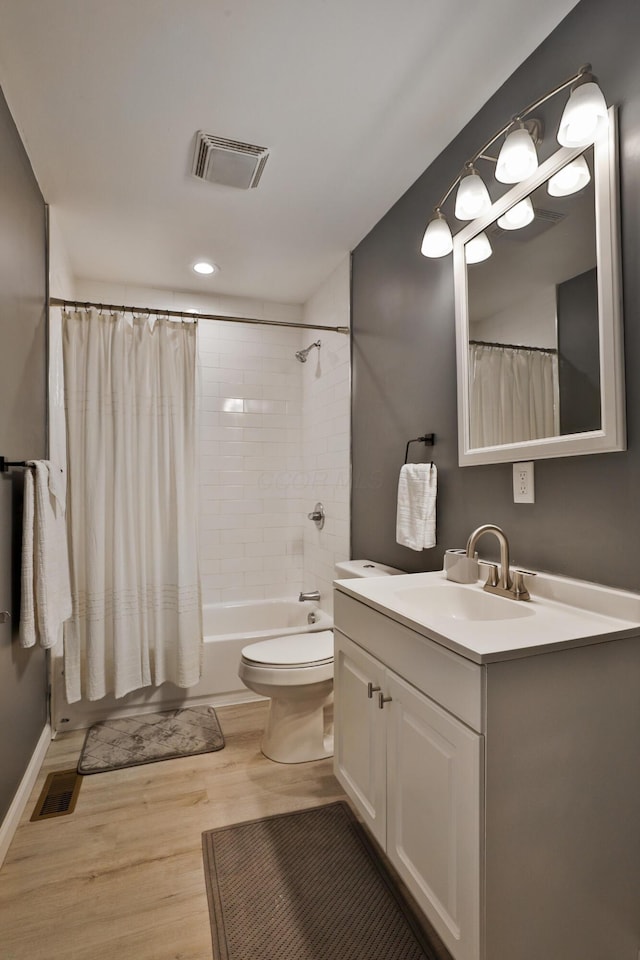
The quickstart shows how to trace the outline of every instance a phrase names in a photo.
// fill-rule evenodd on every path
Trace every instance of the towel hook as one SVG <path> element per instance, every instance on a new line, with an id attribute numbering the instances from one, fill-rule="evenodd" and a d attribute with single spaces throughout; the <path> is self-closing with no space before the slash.
<path id="1" fill-rule="evenodd" d="M 435 433 L 429 433 L 414 439 L 408 441 L 406 446 L 404 463 L 407 464 L 409 449 L 410 444 L 417 442 L 423 443 L 427 446 L 433 446 L 435 442 Z"/>

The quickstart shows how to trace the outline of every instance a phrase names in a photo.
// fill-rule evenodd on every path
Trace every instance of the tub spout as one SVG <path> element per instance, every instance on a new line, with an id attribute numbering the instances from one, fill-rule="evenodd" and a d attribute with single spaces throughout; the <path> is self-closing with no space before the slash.
<path id="1" fill-rule="evenodd" d="M 314 591 L 300 592 L 299 597 L 299 602 L 310 601 L 320 601 L 320 595 L 319 591 L 315 590 Z"/>

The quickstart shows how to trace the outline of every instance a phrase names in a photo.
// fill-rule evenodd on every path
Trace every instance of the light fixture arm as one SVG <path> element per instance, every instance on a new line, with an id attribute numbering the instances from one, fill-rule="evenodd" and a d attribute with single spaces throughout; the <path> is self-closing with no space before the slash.
<path id="1" fill-rule="evenodd" d="M 560 92 L 583 78 L 587 74 L 591 74 L 591 64 L 584 64 L 578 72 L 549 91 L 528 105 L 497 132 L 468 160 L 462 171 L 451 184 L 439 202 L 433 209 L 438 214 L 453 191 L 458 185 L 462 177 L 470 165 L 474 164 L 479 159 L 496 161 L 493 157 L 485 156 L 486 151 L 502 136 L 510 129 L 513 124 L 523 120 L 531 113 L 547 101 Z"/>

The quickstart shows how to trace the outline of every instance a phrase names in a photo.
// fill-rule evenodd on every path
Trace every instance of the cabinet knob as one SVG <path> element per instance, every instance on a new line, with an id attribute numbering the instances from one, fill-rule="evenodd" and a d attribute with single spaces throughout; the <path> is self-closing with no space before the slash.
<path id="1" fill-rule="evenodd" d="M 381 690 L 381 687 L 372 683 L 373 682 L 368 682 L 367 687 L 367 695 L 369 699 L 373 699 L 373 693 Z"/>
<path id="2" fill-rule="evenodd" d="M 9 621 L 10 621 L 11 617 L 9 612 L 7 611 L 0 611 L 0 623 L 5 623 Z"/>
<path id="3" fill-rule="evenodd" d="M 378 696 L 379 700 L 378 704 L 380 709 L 383 709 L 385 703 L 392 701 L 392 697 L 389 696 L 385 697 L 381 691 Z"/>

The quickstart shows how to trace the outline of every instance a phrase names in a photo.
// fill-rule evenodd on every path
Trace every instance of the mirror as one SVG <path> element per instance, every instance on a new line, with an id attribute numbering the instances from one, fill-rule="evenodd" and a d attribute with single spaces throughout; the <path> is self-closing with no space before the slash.
<path id="1" fill-rule="evenodd" d="M 609 130 L 592 147 L 560 149 L 539 167 L 535 174 L 496 201 L 489 212 L 463 229 L 454 239 L 459 440 L 459 463 L 466 465 L 607 452 L 625 449 L 624 394 L 621 309 L 615 111 L 611 108 Z M 573 176 L 579 188 L 566 195 L 564 183 Z"/>

